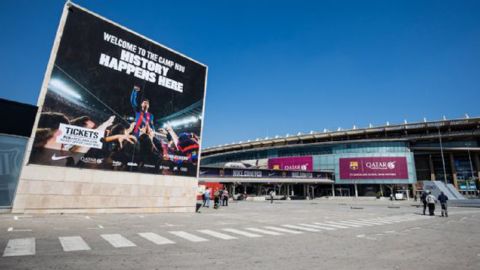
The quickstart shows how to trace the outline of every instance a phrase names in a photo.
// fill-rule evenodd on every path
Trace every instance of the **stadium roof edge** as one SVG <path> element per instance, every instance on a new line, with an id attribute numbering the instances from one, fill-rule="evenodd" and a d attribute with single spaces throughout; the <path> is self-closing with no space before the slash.
<path id="1" fill-rule="evenodd" d="M 449 120 L 444 120 L 421 122 L 406 123 L 394 125 L 388 124 L 382 126 L 362 128 L 358 128 L 358 127 L 346 130 L 319 132 L 286 136 L 284 137 L 245 141 L 241 143 L 236 143 L 218 146 L 208 147 L 202 150 L 204 154 L 209 152 L 224 151 L 251 146 L 259 146 L 267 144 L 273 144 L 281 142 L 286 142 L 294 140 L 305 140 L 319 138 L 342 136 L 365 134 L 383 131 L 408 130 L 418 129 L 435 128 L 465 124 L 470 124 L 473 122 L 480 122 L 480 117 L 469 117 L 467 118 L 460 118 Z"/>

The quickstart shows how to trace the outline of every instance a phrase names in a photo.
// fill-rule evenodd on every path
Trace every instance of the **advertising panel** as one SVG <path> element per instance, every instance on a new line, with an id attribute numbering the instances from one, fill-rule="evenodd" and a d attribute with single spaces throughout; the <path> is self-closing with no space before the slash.
<path id="1" fill-rule="evenodd" d="M 245 169 L 223 168 L 208 168 L 202 167 L 200 173 L 200 178 L 211 177 L 216 177 L 225 179 L 232 178 L 254 178 L 265 179 L 272 178 L 276 179 L 281 178 L 285 178 L 292 179 L 290 178 L 309 179 L 332 179 L 331 173 L 323 172 L 316 172 L 294 171 L 275 170 L 257 169 Z"/>
<path id="2" fill-rule="evenodd" d="M 339 158 L 340 179 L 348 179 L 354 180 L 363 179 L 408 179 L 408 170 L 406 157 L 359 157 L 355 158 Z"/>
<path id="3" fill-rule="evenodd" d="M 55 56 L 43 102 L 40 101 L 41 113 L 34 136 L 34 141 L 29 163 L 34 164 L 148 173 L 171 175 L 196 176 L 199 154 L 200 137 L 203 117 L 207 67 L 199 63 L 83 9 L 75 5 L 70 5 Z"/>
<path id="4" fill-rule="evenodd" d="M 306 171 L 312 171 L 313 169 L 313 160 L 312 156 L 302 156 L 300 157 L 290 157 L 272 158 L 268 160 L 268 167 L 269 169 L 278 170 L 283 170 Z"/>

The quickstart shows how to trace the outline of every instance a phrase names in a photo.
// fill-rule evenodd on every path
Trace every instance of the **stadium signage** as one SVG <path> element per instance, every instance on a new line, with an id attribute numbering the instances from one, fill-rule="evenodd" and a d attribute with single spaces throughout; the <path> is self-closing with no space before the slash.
<path id="1" fill-rule="evenodd" d="M 33 146 L 29 160 L 29 164 L 76 167 L 96 169 L 188 176 L 194 177 L 198 172 L 200 137 L 202 127 L 207 67 L 185 56 L 72 3 L 67 3 L 68 7 L 62 18 L 54 47 L 39 100 L 41 113 L 35 128 Z"/>
<path id="2" fill-rule="evenodd" d="M 268 168 L 274 170 L 298 171 L 312 171 L 313 169 L 313 160 L 312 156 L 303 156 L 301 157 L 290 157 L 272 158 L 268 160 Z"/>
<path id="3" fill-rule="evenodd" d="M 406 157 L 358 157 L 356 158 L 340 158 L 339 163 L 340 179 L 344 180 L 345 179 L 357 180 L 366 179 L 408 179 L 408 171 Z"/>

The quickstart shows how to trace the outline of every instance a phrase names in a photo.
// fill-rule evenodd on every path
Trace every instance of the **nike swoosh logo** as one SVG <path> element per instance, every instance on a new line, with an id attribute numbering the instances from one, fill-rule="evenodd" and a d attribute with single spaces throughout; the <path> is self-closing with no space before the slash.
<path id="1" fill-rule="evenodd" d="M 54 161 L 65 159 L 71 157 L 69 156 L 56 156 L 56 154 L 55 154 L 50 158 Z"/>

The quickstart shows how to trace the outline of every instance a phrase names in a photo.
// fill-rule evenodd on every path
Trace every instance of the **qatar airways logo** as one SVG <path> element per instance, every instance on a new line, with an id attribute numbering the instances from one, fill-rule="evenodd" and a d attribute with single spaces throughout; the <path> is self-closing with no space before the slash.
<path id="1" fill-rule="evenodd" d="M 374 170 L 391 170 L 395 169 L 396 165 L 395 166 L 396 161 L 391 161 L 387 162 L 366 162 L 365 165 L 368 168 Z"/>
<path id="2" fill-rule="evenodd" d="M 308 164 L 294 164 L 292 165 L 284 165 L 284 170 L 294 170 L 307 171 L 308 169 Z"/>

